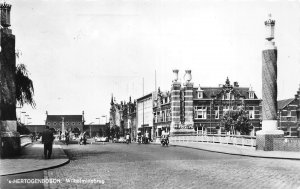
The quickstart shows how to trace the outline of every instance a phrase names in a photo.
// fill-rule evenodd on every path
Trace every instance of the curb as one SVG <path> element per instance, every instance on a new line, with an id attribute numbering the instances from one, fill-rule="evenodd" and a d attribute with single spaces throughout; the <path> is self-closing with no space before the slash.
<path id="1" fill-rule="evenodd" d="M 188 148 L 199 150 L 205 151 L 218 153 L 225 154 L 241 156 L 251 157 L 258 158 L 262 158 L 277 159 L 294 160 L 298 160 L 299 162 L 300 158 L 286 157 L 281 157 L 267 156 L 263 156 L 247 154 L 234 153 L 221 151 L 205 149 L 199 147 L 195 147 L 180 145 L 172 144 L 168 144 L 171 146 L 179 147 Z M 161 144 L 153 143 L 151 144 L 159 145 Z"/>
<path id="2" fill-rule="evenodd" d="M 66 159 L 68 160 L 63 163 L 57 165 L 44 168 L 37 169 L 33 170 L 20 172 L 16 173 L 6 174 L 0 175 L 0 176 L 4 176 L 15 175 L 27 173 L 38 171 L 46 170 L 60 167 L 69 163 L 70 161 L 70 159 Z"/>
<path id="3" fill-rule="evenodd" d="M 0 176 L 5 176 L 14 175 L 28 173 L 38 171 L 46 170 L 60 167 L 69 163 L 70 161 L 69 157 L 67 155 L 64 151 L 62 147 L 61 146 L 60 144 L 59 147 L 63 152 L 64 154 L 67 158 L 61 158 L 61 160 L 65 159 L 65 161 L 59 164 L 47 167 L 35 169 L 34 170 L 24 171 L 16 173 L 5 174 L 1 175 Z M 30 142 L 29 144 L 31 144 Z"/>

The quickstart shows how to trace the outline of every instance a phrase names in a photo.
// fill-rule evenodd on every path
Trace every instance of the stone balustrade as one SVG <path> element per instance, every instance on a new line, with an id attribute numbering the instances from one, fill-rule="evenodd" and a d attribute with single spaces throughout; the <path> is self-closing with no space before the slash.
<path id="1" fill-rule="evenodd" d="M 236 135 L 217 135 L 210 134 L 206 135 L 183 135 L 171 136 L 170 138 L 170 142 L 204 142 L 213 143 L 226 144 L 235 145 L 248 146 L 255 147 L 256 145 L 256 137 L 252 136 Z"/>

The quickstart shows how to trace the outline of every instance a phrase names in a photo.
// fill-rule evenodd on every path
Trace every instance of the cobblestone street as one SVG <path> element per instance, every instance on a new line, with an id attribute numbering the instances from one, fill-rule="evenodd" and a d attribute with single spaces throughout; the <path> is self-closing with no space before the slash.
<path id="1" fill-rule="evenodd" d="M 275 159 L 257 158 L 229 155 L 198 150 L 180 147 L 162 147 L 158 145 L 118 144 L 105 143 L 104 145 L 100 144 L 86 145 L 75 145 L 63 146 L 65 150 L 71 159 L 70 163 L 61 167 L 44 171 L 45 178 L 60 179 L 62 183 L 58 184 L 46 184 L 44 188 L 132 188 L 300 188 L 300 162 L 293 160 L 283 160 Z M 79 183 L 89 179 L 95 179 L 99 184 Z"/>

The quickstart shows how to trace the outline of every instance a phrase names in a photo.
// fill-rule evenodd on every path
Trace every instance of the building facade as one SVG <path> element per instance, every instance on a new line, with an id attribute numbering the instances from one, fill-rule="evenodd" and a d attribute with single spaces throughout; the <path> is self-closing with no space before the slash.
<path id="1" fill-rule="evenodd" d="M 284 131 L 284 135 L 286 136 L 293 137 L 300 137 L 300 86 L 294 98 L 287 99 L 283 100 L 279 100 L 277 106 L 278 104 L 278 125 L 279 129 Z"/>
<path id="2" fill-rule="evenodd" d="M 239 107 L 243 107 L 248 114 L 249 120 L 252 126 L 252 136 L 256 131 L 261 129 L 261 99 L 258 99 L 255 93 L 251 87 L 240 87 L 237 81 L 232 85 L 227 77 L 225 84 L 218 87 L 202 87 L 194 88 L 193 92 L 194 110 L 194 127 L 202 133 L 209 134 L 225 134 L 225 130 L 223 125 L 221 123 L 222 116 L 226 111 L 230 110 L 234 110 Z"/>
<path id="3" fill-rule="evenodd" d="M 65 130 L 71 131 L 71 132 L 79 134 L 83 132 L 84 130 L 84 122 L 85 124 L 84 115 L 84 110 L 81 115 L 49 115 L 47 111 L 46 114 L 46 125 L 56 130 L 56 131 L 60 131 L 64 133 Z"/>
<path id="4" fill-rule="evenodd" d="M 125 136 L 126 133 L 130 133 L 133 139 L 136 134 L 137 130 L 136 129 L 137 122 L 136 115 L 136 101 L 132 102 L 130 96 L 129 101 L 130 102 L 122 101 L 118 104 L 113 96 L 112 95 L 110 106 L 111 104 L 110 111 L 110 115 L 109 122 L 110 128 L 117 127 L 119 128 L 119 136 Z"/>
<path id="5" fill-rule="evenodd" d="M 135 109 L 130 110 L 130 116 L 128 116 L 127 110 L 122 107 L 129 107 L 125 103 L 117 104 L 112 101 L 111 112 L 111 116 L 110 125 L 121 125 L 122 121 L 127 125 L 132 125 L 132 129 L 134 124 L 137 128 L 130 131 L 136 136 L 136 132 L 149 132 L 152 139 L 160 138 L 164 131 L 172 135 L 181 134 L 195 134 L 196 132 L 204 134 L 225 134 L 225 129 L 222 123 L 222 117 L 225 112 L 229 110 L 235 110 L 239 107 L 243 107 L 249 119 L 251 126 L 251 135 L 255 135 L 256 131 L 261 129 L 261 99 L 259 99 L 251 87 L 240 87 L 237 81 L 231 84 L 229 78 L 222 84 L 217 87 L 195 87 L 191 81 L 192 77 L 190 69 L 185 71 L 185 82 L 178 82 L 178 70 L 173 70 L 174 78 L 172 82 L 170 91 L 166 91 L 162 92 L 159 87 L 157 91 L 147 94 L 137 99 Z"/>
<path id="6" fill-rule="evenodd" d="M 158 91 L 153 93 L 153 128 L 154 132 L 153 139 L 160 138 L 162 134 L 163 130 L 164 132 L 168 132 L 170 131 L 171 117 L 171 95 L 169 91 L 162 92 L 159 87 L 158 90 Z"/>
<path id="7" fill-rule="evenodd" d="M 136 122 L 137 120 L 136 128 L 137 126 L 136 132 L 140 132 L 143 134 L 147 132 L 149 133 L 151 138 L 152 138 L 154 134 L 153 123 L 153 93 L 149 93 L 141 97 L 136 100 Z"/>

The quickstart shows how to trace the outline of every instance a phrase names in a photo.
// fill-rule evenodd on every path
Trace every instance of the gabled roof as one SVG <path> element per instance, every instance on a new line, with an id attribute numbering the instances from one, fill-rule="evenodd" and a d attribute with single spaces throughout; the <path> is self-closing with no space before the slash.
<path id="1" fill-rule="evenodd" d="M 277 101 L 277 106 L 279 110 L 280 108 L 280 110 L 284 108 L 291 103 L 294 99 L 295 98 L 293 98 L 289 99 L 281 100 Z"/>
<path id="2" fill-rule="evenodd" d="M 53 121 L 60 122 L 62 121 L 62 117 L 63 117 L 65 122 L 76 121 L 74 122 L 79 122 L 83 121 L 83 116 L 81 115 L 47 115 L 46 121 L 48 122 L 49 121 Z"/>
<path id="3" fill-rule="evenodd" d="M 204 98 L 208 98 L 208 99 L 217 97 L 218 94 L 222 93 L 223 89 L 223 87 L 201 87 L 201 90 L 202 88 L 204 94 Z M 249 93 L 249 88 L 247 87 L 233 87 L 233 91 L 238 94 L 240 94 L 240 96 L 245 98 L 248 99 Z M 255 94 L 255 99 L 257 99 L 257 97 Z M 198 88 L 195 88 L 195 90 L 198 90 Z"/>

